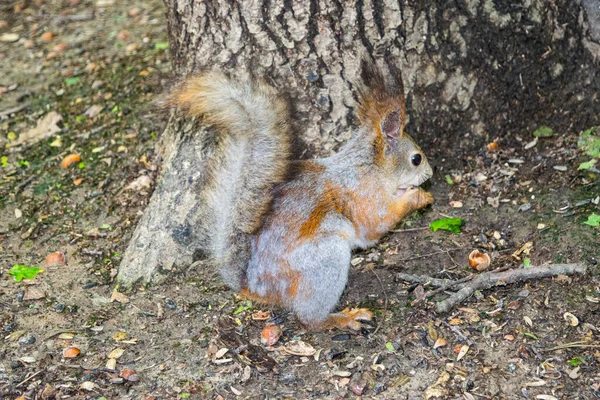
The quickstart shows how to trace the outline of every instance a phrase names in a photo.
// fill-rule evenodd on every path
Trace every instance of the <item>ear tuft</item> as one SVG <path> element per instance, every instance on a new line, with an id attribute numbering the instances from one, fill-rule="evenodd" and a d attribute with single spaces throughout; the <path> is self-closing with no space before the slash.
<path id="1" fill-rule="evenodd" d="M 399 110 L 395 110 L 388 113 L 381 121 L 380 125 L 382 133 L 388 138 L 396 138 L 402 136 L 402 129 L 403 123 L 401 114 Z"/>

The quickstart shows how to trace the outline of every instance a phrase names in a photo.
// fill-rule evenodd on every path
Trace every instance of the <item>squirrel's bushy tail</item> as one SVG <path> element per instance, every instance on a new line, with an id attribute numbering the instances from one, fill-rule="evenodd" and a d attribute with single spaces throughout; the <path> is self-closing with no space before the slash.
<path id="1" fill-rule="evenodd" d="M 259 229 L 272 201 L 274 187 L 286 179 L 292 156 L 293 141 L 289 103 L 278 95 L 274 88 L 258 80 L 237 81 L 217 72 L 209 72 L 189 78 L 164 98 L 163 105 L 181 108 L 191 116 L 202 117 L 202 122 L 214 128 L 209 131 L 215 135 L 216 147 L 206 166 L 208 178 L 202 189 L 202 204 L 198 207 L 200 215 L 193 217 L 200 224 L 191 228 L 199 238 L 202 249 L 218 266 L 225 282 L 238 291 L 243 282 L 246 265 L 249 258 L 249 236 Z"/>

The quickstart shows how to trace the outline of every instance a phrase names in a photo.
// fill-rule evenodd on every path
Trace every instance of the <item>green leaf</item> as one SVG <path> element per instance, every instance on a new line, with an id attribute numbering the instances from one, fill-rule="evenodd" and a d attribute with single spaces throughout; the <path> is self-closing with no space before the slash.
<path id="1" fill-rule="evenodd" d="M 396 350 L 394 346 L 391 342 L 387 342 L 385 346 L 386 346 L 386 349 L 390 351 L 394 351 Z"/>
<path id="2" fill-rule="evenodd" d="M 533 136 L 538 137 L 552 137 L 554 133 L 554 130 L 553 132 L 552 128 L 545 126 L 540 126 L 535 132 L 534 130 Z"/>
<path id="3" fill-rule="evenodd" d="M 233 314 L 236 315 L 252 308 L 252 302 L 248 300 L 245 305 L 241 305 L 235 310 Z"/>
<path id="4" fill-rule="evenodd" d="M 588 156 L 595 157 L 600 157 L 600 137 L 594 135 L 598 132 L 597 127 L 594 127 L 582 132 L 578 140 L 578 146 L 581 150 L 585 151 Z"/>
<path id="5" fill-rule="evenodd" d="M 158 50 L 165 50 L 169 48 L 169 44 L 166 42 L 159 42 L 155 43 L 155 49 Z"/>
<path id="6" fill-rule="evenodd" d="M 570 358 L 569 362 L 571 365 L 575 367 L 580 365 L 584 363 L 583 362 L 579 357 L 576 357 L 571 359 Z"/>
<path id="7" fill-rule="evenodd" d="M 600 215 L 595 214 L 597 213 L 592 213 L 588 218 L 588 220 L 583 223 L 593 227 L 598 227 L 600 224 Z"/>
<path id="8" fill-rule="evenodd" d="M 183 392 L 179 394 L 179 397 L 182 399 L 186 399 L 190 397 L 191 395 L 191 394 L 187 392 Z"/>
<path id="9" fill-rule="evenodd" d="M 65 82 L 67 86 L 71 86 L 76 84 L 80 82 L 81 78 L 79 77 L 73 77 L 71 78 L 67 78 L 65 81 Z"/>
<path id="10" fill-rule="evenodd" d="M 13 275 L 13 277 L 16 282 L 20 282 L 23 279 L 32 279 L 39 273 L 44 271 L 40 268 L 36 267 L 30 267 L 23 265 L 16 264 L 7 272 L 11 275 Z"/>
<path id="11" fill-rule="evenodd" d="M 4 168 L 8 167 L 8 157 L 6 156 L 2 156 L 0 159 L 0 161 L 2 165 L 3 169 Z"/>
<path id="12" fill-rule="evenodd" d="M 86 165 L 85 166 L 85 161 L 84 163 L 83 161 L 78 164 L 78 169 L 84 169 Z"/>
<path id="13" fill-rule="evenodd" d="M 533 334 L 528 332 L 524 332 L 523 335 L 528 337 L 537 341 L 538 340 L 539 340 L 537 336 Z"/>
<path id="14" fill-rule="evenodd" d="M 526 269 L 527 268 L 531 266 L 531 262 L 530 258 L 527 257 L 523 259 L 523 265 Z"/>
<path id="15" fill-rule="evenodd" d="M 454 184 L 452 177 L 449 175 L 445 175 L 445 179 L 447 183 L 447 184 L 452 185 Z"/>
<path id="16" fill-rule="evenodd" d="M 597 161 L 596 159 L 593 159 L 587 162 L 581 163 L 577 170 L 587 170 L 591 168 L 595 165 Z"/>
<path id="17" fill-rule="evenodd" d="M 446 218 L 440 219 L 434 221 L 430 224 L 430 228 L 435 232 L 439 229 L 446 230 L 455 233 L 460 233 L 462 229 L 460 229 L 464 222 L 461 218 Z"/>

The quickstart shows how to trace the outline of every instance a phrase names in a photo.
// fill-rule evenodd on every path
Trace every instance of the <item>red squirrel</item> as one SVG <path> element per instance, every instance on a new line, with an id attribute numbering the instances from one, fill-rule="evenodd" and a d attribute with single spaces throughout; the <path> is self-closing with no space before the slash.
<path id="1" fill-rule="evenodd" d="M 293 136 L 290 104 L 273 87 L 260 80 L 242 80 L 229 78 L 218 72 L 207 72 L 190 77 L 164 97 L 165 106 L 182 108 L 191 117 L 202 117 L 202 123 L 210 127 L 207 134 L 214 135 L 216 146 L 206 165 L 210 175 L 202 189 L 197 226 L 192 227 L 199 238 L 204 252 L 218 268 L 225 283 L 251 300 L 292 309 L 302 323 L 313 329 L 344 328 L 359 330 L 363 320 L 372 320 L 373 312 L 359 307 L 332 313 L 347 282 L 352 249 L 370 247 L 409 213 L 433 203 L 433 195 L 417 187 L 432 176 L 432 170 L 422 150 L 405 132 L 406 112 L 404 89 L 400 71 L 390 66 L 386 74 L 372 61 L 363 61 L 357 90 L 359 126 L 354 130 L 352 139 L 331 157 L 308 160 L 293 160 L 292 149 Z"/>

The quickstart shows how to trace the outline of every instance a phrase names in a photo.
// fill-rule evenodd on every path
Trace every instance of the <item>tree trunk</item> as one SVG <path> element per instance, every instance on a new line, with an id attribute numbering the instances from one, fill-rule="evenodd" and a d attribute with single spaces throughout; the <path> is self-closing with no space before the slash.
<path id="1" fill-rule="evenodd" d="M 435 166 L 438 155 L 446 158 L 444 168 L 461 166 L 487 142 L 508 135 L 526 135 L 540 125 L 548 125 L 564 135 L 599 124 L 600 54 L 600 0 L 526 0 L 520 3 L 503 0 L 434 0 L 415 2 L 404 0 L 247 0 L 165 0 L 174 73 L 177 78 L 199 69 L 214 68 L 229 71 L 251 70 L 268 78 L 272 84 L 291 92 L 301 118 L 307 154 L 329 154 L 347 140 L 355 117 L 351 108 L 354 103 L 353 85 L 361 52 L 384 58 L 402 68 L 407 94 L 408 131 L 423 147 Z M 202 161 L 210 151 L 210 145 L 190 122 L 183 122 L 173 115 L 163 136 L 163 161 L 161 178 L 124 255 L 118 279 L 124 285 L 154 281 L 175 267 L 186 267 L 199 256 L 195 251 L 193 218 L 197 190 L 193 189 L 202 183 Z"/>

